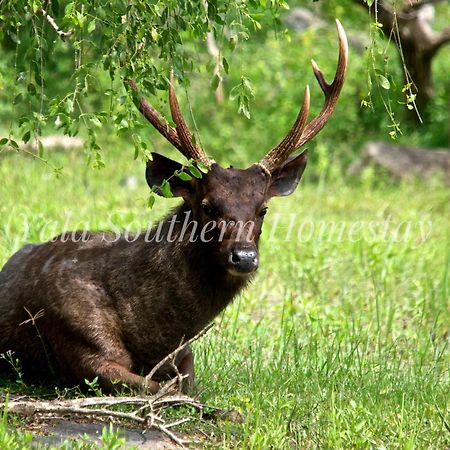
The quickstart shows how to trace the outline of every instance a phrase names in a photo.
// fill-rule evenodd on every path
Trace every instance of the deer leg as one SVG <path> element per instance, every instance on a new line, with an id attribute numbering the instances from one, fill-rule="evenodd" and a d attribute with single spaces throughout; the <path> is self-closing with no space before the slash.
<path id="1" fill-rule="evenodd" d="M 126 384 L 127 386 L 136 388 L 143 389 L 147 392 L 154 394 L 159 391 L 160 387 L 159 383 L 151 380 L 145 381 L 147 380 L 143 377 L 133 373 L 128 369 L 115 361 L 107 360 L 100 363 L 98 367 L 95 370 L 95 376 L 98 376 L 99 382 L 101 387 L 109 392 L 118 387 L 117 384 Z"/>
<path id="2" fill-rule="evenodd" d="M 186 376 L 183 381 L 182 391 L 194 389 L 195 374 L 194 365 L 194 359 L 192 351 L 188 345 L 183 353 L 177 357 L 175 361 L 175 364 L 180 374 Z"/>
<path id="3" fill-rule="evenodd" d="M 131 388 L 136 388 L 154 394 L 160 389 L 160 385 L 155 381 L 148 381 L 143 377 L 136 374 L 131 371 L 132 365 L 131 357 L 126 350 L 116 343 L 113 345 L 111 341 L 109 351 L 99 352 L 94 352 L 84 346 L 80 346 L 75 342 L 66 341 L 64 348 L 54 348 L 60 370 L 65 378 L 72 381 L 79 382 L 85 379 L 93 379 L 97 377 L 100 387 L 104 390 L 109 393 L 116 389 L 120 389 L 121 385 L 126 385 Z"/>

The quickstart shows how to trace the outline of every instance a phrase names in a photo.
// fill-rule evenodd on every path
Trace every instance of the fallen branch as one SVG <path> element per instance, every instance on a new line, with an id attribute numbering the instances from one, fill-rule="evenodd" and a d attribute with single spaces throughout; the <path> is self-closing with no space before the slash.
<path id="1" fill-rule="evenodd" d="M 149 397 L 100 397 L 45 401 L 37 400 L 15 400 L 0 404 L 0 408 L 7 408 L 9 413 L 27 417 L 36 416 L 44 420 L 59 420 L 65 415 L 73 415 L 79 417 L 90 417 L 100 419 L 108 418 L 129 421 L 141 426 L 144 432 L 151 428 L 158 429 L 182 447 L 187 441 L 181 439 L 170 429 L 190 421 L 192 417 L 183 418 L 173 422 L 167 422 L 160 413 L 167 407 L 187 405 L 196 407 L 199 411 L 203 411 L 206 406 L 192 398 L 181 394 L 162 398 L 157 394 Z M 124 405 L 132 406 L 134 410 L 127 412 L 117 411 L 110 408 Z M 149 412 L 145 412 L 148 408 Z"/>

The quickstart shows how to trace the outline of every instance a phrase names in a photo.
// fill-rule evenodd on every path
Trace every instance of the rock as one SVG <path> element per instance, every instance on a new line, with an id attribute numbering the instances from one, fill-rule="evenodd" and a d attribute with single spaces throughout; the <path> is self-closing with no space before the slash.
<path id="1" fill-rule="evenodd" d="M 120 185 L 130 189 L 131 190 L 135 190 L 138 186 L 138 181 L 137 177 L 133 175 L 128 175 L 130 176 L 125 176 L 121 178 L 120 183 Z"/>
<path id="2" fill-rule="evenodd" d="M 320 28 L 325 26 L 326 22 L 324 21 L 311 11 L 305 8 L 299 7 L 292 9 L 283 19 L 285 23 L 295 31 L 302 32 L 309 28 Z"/>
<path id="3" fill-rule="evenodd" d="M 332 24 L 328 23 L 322 19 L 315 13 L 305 8 L 298 7 L 292 9 L 283 19 L 285 24 L 296 32 L 301 33 L 311 28 L 314 29 L 318 29 L 326 27 L 333 29 Z M 358 54 L 362 54 L 370 44 L 370 41 L 365 33 L 361 32 L 356 32 L 347 31 L 349 44 Z"/>
<path id="4" fill-rule="evenodd" d="M 48 136 L 40 137 L 40 141 L 45 151 L 56 151 L 60 150 L 65 151 L 81 149 L 84 145 L 84 140 L 79 137 L 75 137 L 56 135 L 52 135 Z M 39 145 L 35 139 L 32 139 L 26 143 L 18 140 L 19 150 L 26 150 L 31 157 L 33 154 L 37 154 L 39 150 Z M 17 149 L 10 145 L 7 145 L 0 150 L 0 158 L 9 156 L 17 153 Z"/>
<path id="5" fill-rule="evenodd" d="M 429 178 L 436 175 L 441 175 L 448 184 L 450 184 L 450 151 L 447 149 L 435 149 L 404 147 L 381 142 L 369 142 L 363 147 L 360 159 L 352 163 L 348 169 L 347 173 L 352 176 L 361 174 L 364 168 L 371 166 L 383 168 L 393 176 L 398 179 L 407 179 L 416 177 L 425 178 Z"/>
<path id="6" fill-rule="evenodd" d="M 60 149 L 65 150 L 82 148 L 84 144 L 84 140 L 79 137 L 75 137 L 55 135 L 51 135 L 40 138 L 42 144 L 45 149 Z M 37 146 L 36 142 L 33 138 L 23 147 L 33 150 L 37 150 Z"/>

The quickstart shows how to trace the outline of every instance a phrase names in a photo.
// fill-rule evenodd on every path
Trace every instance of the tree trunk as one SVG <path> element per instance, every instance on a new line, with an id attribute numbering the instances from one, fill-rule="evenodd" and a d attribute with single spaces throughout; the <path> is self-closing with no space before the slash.
<path id="1" fill-rule="evenodd" d="M 431 28 L 434 18 L 434 7 L 431 3 L 436 3 L 441 0 L 423 0 L 419 3 L 412 3 L 407 0 L 402 10 L 394 10 L 387 1 L 376 1 L 370 6 L 370 11 L 374 16 L 376 12 L 379 22 L 383 25 L 382 30 L 389 39 L 392 35 L 399 51 L 400 60 L 405 70 L 405 84 L 411 83 L 411 93 L 416 95 L 415 104 L 420 115 L 424 114 L 428 104 L 433 95 L 432 60 L 440 48 L 450 41 L 450 26 L 438 33 Z M 361 5 L 368 7 L 364 0 L 356 0 Z M 421 120 L 415 110 L 413 116 L 417 120 Z"/>

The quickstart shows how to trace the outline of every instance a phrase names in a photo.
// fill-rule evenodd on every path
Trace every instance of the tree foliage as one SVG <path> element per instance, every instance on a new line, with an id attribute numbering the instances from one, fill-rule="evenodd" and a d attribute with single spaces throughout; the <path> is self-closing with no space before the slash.
<path id="1" fill-rule="evenodd" d="M 115 1 L 93 0 L 86 2 L 64 0 L 24 1 L 3 0 L 0 4 L 0 153 L 6 149 L 37 150 L 37 156 L 52 164 L 53 160 L 41 143 L 41 136 L 58 133 L 82 136 L 91 167 L 102 167 L 107 155 L 113 154 L 107 146 L 130 148 L 130 155 L 147 157 L 150 150 L 165 144 L 158 134 L 147 129 L 122 81 L 131 76 L 158 110 L 169 116 L 166 104 L 169 68 L 173 66 L 179 84 L 178 93 L 184 88 L 189 95 L 180 95 L 181 105 L 191 127 L 201 129 L 195 136 L 218 161 L 242 165 L 258 158 L 289 130 L 298 111 L 304 84 L 310 83 L 312 92 L 311 116 L 321 107 L 322 95 L 318 89 L 308 62 L 311 57 L 317 60 L 328 78 L 334 73 L 337 53 L 335 29 L 332 23 L 335 16 L 341 20 L 350 38 L 350 63 L 345 86 L 333 119 L 310 146 L 312 159 L 322 159 L 337 171 L 350 161 L 366 140 L 385 140 L 389 135 L 405 145 L 444 146 L 449 144 L 448 117 L 449 67 L 446 46 L 433 61 L 434 96 L 427 107 L 430 113 L 424 116 L 424 124 L 418 127 L 403 120 L 414 99 L 413 85 L 406 83 L 394 42 L 370 13 L 376 2 L 365 2 L 366 8 L 359 8 L 354 0 L 331 0 L 315 2 L 311 0 L 273 1 Z M 322 28 L 311 27 L 299 33 L 288 31 L 280 19 L 296 6 L 305 6 L 322 20 Z M 435 30 L 445 28 L 450 9 L 441 2 L 436 5 Z M 222 87 L 223 104 L 214 103 L 213 90 Z M 216 45 L 215 52 L 210 52 L 208 39 L 212 36 Z"/>
<path id="2" fill-rule="evenodd" d="M 130 133 L 136 148 L 136 153 L 146 152 L 146 146 L 135 131 L 140 125 L 140 121 L 119 80 L 132 77 L 150 94 L 167 89 L 169 67 L 173 69 L 178 79 L 188 84 L 188 73 L 198 68 L 196 47 L 204 45 L 207 33 L 212 33 L 227 53 L 232 52 L 240 42 L 249 38 L 251 32 L 267 25 L 274 29 L 279 25 L 278 13 L 288 5 L 282 0 L 221 1 L 217 0 L 159 0 L 150 2 L 146 0 L 118 1 L 93 0 L 88 2 L 51 0 L 24 1 L 8 0 L 1 3 L 0 20 L 0 40 L 8 60 L 2 67 L 7 72 L 2 78 L 16 81 L 9 92 L 14 111 L 11 117 L 21 116 L 17 126 L 12 121 L 8 139 L 3 139 L 0 144 L 18 148 L 17 137 L 26 142 L 36 140 L 42 157 L 43 149 L 39 139 L 45 126 L 52 123 L 69 136 L 77 135 L 82 125 L 88 132 L 90 153 L 97 168 L 103 165 L 96 130 L 107 122 L 114 123 L 118 133 Z M 248 116 L 251 86 L 245 78 L 234 89 L 233 94 L 239 103 L 239 111 Z M 213 89 L 217 86 L 224 72 L 230 70 L 226 55 L 219 55 L 218 70 L 214 70 L 217 64 L 208 64 Z M 94 94 L 98 100 L 98 94 L 109 97 L 109 110 L 90 109 L 87 100 Z M 58 80 L 53 77 L 58 64 Z"/>

